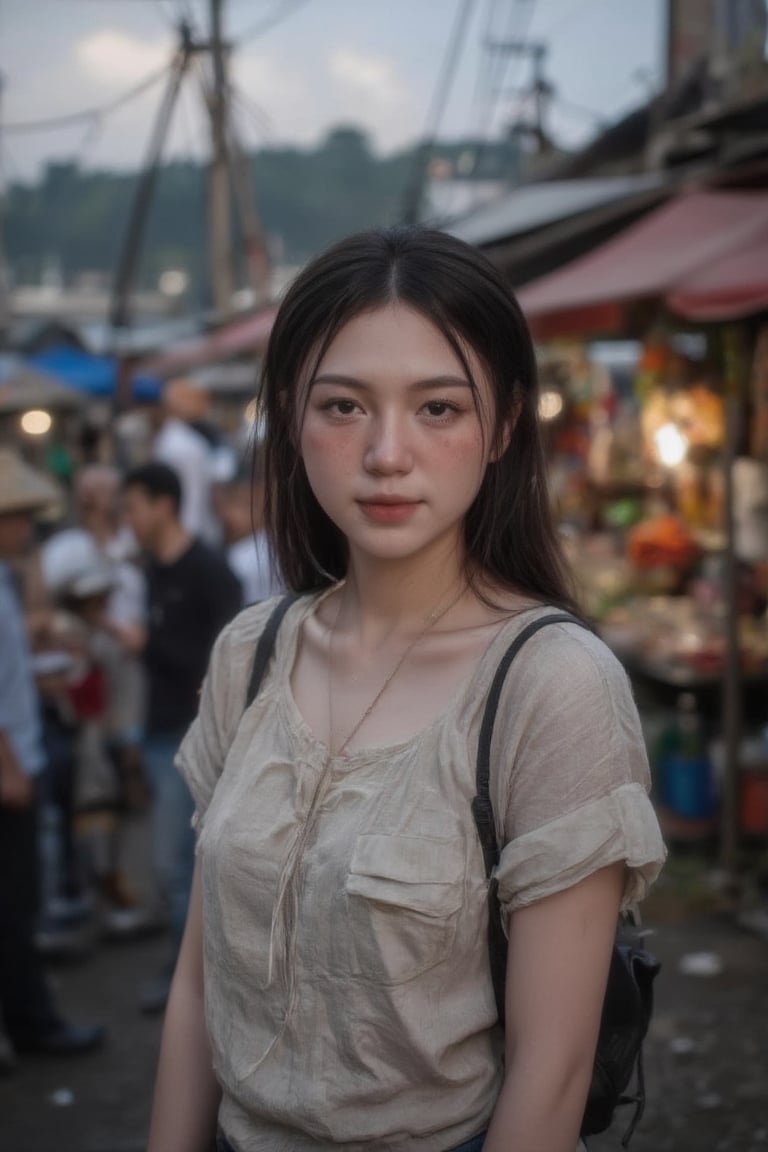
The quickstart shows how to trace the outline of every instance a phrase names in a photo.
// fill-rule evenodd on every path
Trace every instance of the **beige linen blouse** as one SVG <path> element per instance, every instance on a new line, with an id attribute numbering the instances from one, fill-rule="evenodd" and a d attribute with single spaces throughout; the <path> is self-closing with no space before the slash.
<path id="1" fill-rule="evenodd" d="M 470 680 L 437 719 L 411 740 L 330 758 L 299 713 L 289 685 L 301 623 L 319 598 L 312 595 L 293 604 L 281 626 L 274 658 L 257 700 L 242 714 L 255 645 L 275 601 L 250 607 L 218 639 L 202 693 L 199 716 L 184 739 L 177 762 L 194 795 L 203 891 L 206 1018 L 217 1076 L 223 1089 L 219 1123 L 240 1152 L 310 1152 L 342 1146 L 349 1152 L 415 1149 L 444 1152 L 484 1130 L 500 1087 L 502 1037 L 498 1028 L 486 946 L 486 877 L 472 814 L 477 739 L 485 697 L 499 660 L 521 626 L 548 609 L 526 611 L 500 628 Z M 497 719 L 491 787 L 499 834 L 505 844 L 497 874 L 505 914 L 575 883 L 612 861 L 628 862 L 625 905 L 639 900 L 659 871 L 666 852 L 648 795 L 649 776 L 644 744 L 629 684 L 622 667 L 599 639 L 574 625 L 557 624 L 530 639 L 509 671 Z"/>

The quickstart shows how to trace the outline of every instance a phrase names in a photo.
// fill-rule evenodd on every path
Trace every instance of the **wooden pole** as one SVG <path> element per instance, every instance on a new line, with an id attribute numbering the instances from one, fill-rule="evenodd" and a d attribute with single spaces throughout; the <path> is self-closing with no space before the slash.
<path id="1" fill-rule="evenodd" d="M 3 349 L 10 330 L 11 320 L 10 278 L 5 256 L 4 237 L 5 195 L 3 174 L 0 170 L 0 350 Z M 2 104 L 4 77 L 0 72 L 0 131 L 2 127 Z M 0 161 L 3 153 L 0 149 Z"/>
<path id="2" fill-rule="evenodd" d="M 256 204 L 247 155 L 240 142 L 234 121 L 231 100 L 228 95 L 227 102 L 228 123 L 227 128 L 227 161 L 231 185 L 238 211 L 247 260 L 247 269 L 256 304 L 261 306 L 271 298 L 270 283 L 270 263 L 266 240 Z M 204 99 L 210 115 L 213 115 L 214 91 L 204 72 L 198 72 Z"/>
<path id="3" fill-rule="evenodd" d="M 230 121 L 229 156 L 231 181 L 237 203 L 247 259 L 248 270 L 256 304 L 261 306 L 271 299 L 270 282 L 270 266 L 268 250 L 260 218 L 256 206 L 247 154 L 241 145 L 234 124 Z"/>
<path id="4" fill-rule="evenodd" d="M 724 773 L 721 812 L 720 866 L 729 878 L 734 878 L 737 869 L 740 837 L 739 798 L 739 757 L 742 733 L 742 671 L 739 650 L 738 619 L 738 574 L 735 537 L 733 467 L 739 446 L 746 360 L 745 329 L 730 325 L 723 332 L 726 396 L 726 433 L 724 467 L 725 536 L 724 577 L 724 594 L 726 614 L 726 638 L 725 663 L 722 690 L 722 717 L 724 752 Z"/>
<path id="5" fill-rule="evenodd" d="M 230 310 L 234 287 L 234 278 L 232 269 L 230 184 L 227 148 L 227 92 L 225 50 L 222 35 L 222 20 L 223 0 L 210 0 L 210 47 L 213 69 L 213 85 L 210 109 L 212 151 L 209 182 L 209 233 L 212 295 L 215 310 L 221 316 L 226 316 Z"/>

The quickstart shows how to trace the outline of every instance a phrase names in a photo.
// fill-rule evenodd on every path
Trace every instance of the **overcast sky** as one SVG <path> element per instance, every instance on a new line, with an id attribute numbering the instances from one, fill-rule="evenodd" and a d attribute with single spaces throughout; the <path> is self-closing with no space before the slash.
<path id="1" fill-rule="evenodd" d="M 379 153 L 411 142 L 423 131 L 460 0 L 225 0 L 225 31 L 237 48 L 231 63 L 243 133 L 249 146 L 284 143 L 313 144 L 335 123 L 356 123 L 368 131 Z M 13 130 L 19 123 L 98 107 L 123 94 L 169 60 L 174 44 L 173 22 L 181 9 L 192 10 L 199 31 L 206 30 L 207 0 L 0 0 L 0 70 L 4 78 L 0 155 L 5 181 L 34 177 L 46 161 L 76 158 L 86 167 L 134 168 L 141 161 L 163 85 L 158 85 L 97 125 L 81 123 L 62 129 L 23 133 Z M 490 55 L 482 49 L 489 30 L 498 38 L 508 29 L 548 43 L 545 71 L 556 91 L 549 125 L 558 142 L 575 147 L 595 132 L 599 120 L 610 121 L 637 104 L 663 81 L 663 0 L 476 0 L 441 128 L 441 137 L 458 137 L 480 130 L 496 134 L 515 112 L 518 99 L 511 91 L 498 98 Z M 199 90 L 190 81 L 177 109 L 167 155 L 206 155 L 207 137 Z M 503 81 L 507 89 L 530 80 L 530 64 L 512 62 Z M 248 37 L 254 26 L 281 12 L 285 18 L 271 30 Z"/>

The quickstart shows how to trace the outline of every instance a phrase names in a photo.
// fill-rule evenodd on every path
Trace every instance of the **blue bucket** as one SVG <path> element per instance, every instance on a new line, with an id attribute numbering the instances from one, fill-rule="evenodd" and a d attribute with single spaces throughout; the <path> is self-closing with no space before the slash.
<path id="1" fill-rule="evenodd" d="M 711 761 L 707 757 L 693 758 L 676 755 L 669 755 L 662 764 L 662 793 L 664 805 L 676 815 L 691 819 L 705 819 L 711 816 L 717 807 Z"/>

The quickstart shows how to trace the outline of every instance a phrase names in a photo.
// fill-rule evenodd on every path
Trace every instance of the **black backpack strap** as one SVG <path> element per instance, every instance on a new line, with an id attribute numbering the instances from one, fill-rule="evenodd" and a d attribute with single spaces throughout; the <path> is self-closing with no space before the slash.
<path id="1" fill-rule="evenodd" d="M 261 686 L 266 670 L 273 652 L 278 631 L 285 614 L 292 605 L 299 598 L 299 594 L 294 593 L 282 597 L 269 617 L 256 647 L 245 703 L 245 710 L 249 707 L 255 699 Z"/>
<path id="2" fill-rule="evenodd" d="M 524 627 L 506 651 L 499 664 L 489 691 L 479 734 L 476 770 L 476 795 L 472 805 L 485 860 L 486 874 L 490 877 L 493 868 L 498 861 L 499 854 L 494 817 L 490 796 L 490 758 L 494 724 L 503 687 L 509 669 L 518 652 L 529 639 L 543 627 L 558 623 L 572 623 L 591 631 L 590 626 L 584 621 L 569 613 L 558 613 L 541 617 Z"/>
<path id="3" fill-rule="evenodd" d="M 590 631 L 588 623 L 573 615 L 565 612 L 550 614 L 535 620 L 523 628 L 502 657 L 489 690 L 479 734 L 476 770 L 476 794 L 472 803 L 472 810 L 483 853 L 486 874 L 489 879 L 489 947 L 492 977 L 499 1020 L 503 1027 L 505 1016 L 506 940 L 503 931 L 496 882 L 492 874 L 499 860 L 499 847 L 496 834 L 494 814 L 490 794 L 490 763 L 493 729 L 505 678 L 513 661 L 524 644 L 543 627 L 558 623 L 573 623 Z"/>
<path id="4" fill-rule="evenodd" d="M 655 957 L 633 943 L 614 943 L 591 1082 L 581 1129 L 582 1138 L 604 1131 L 610 1124 L 617 1104 L 635 1104 L 634 1115 L 621 1141 L 623 1148 L 627 1146 L 644 1109 L 645 1095 L 642 1042 L 647 1030 L 653 1006 L 652 983 L 660 967 Z M 522 629 L 501 659 L 489 692 L 479 734 L 477 765 L 477 792 L 472 807 L 489 881 L 488 899 L 489 903 L 488 940 L 491 973 L 499 1021 L 503 1028 L 505 1021 L 505 989 L 508 943 L 503 931 L 497 881 L 493 873 L 500 856 L 490 795 L 490 755 L 494 723 L 505 678 L 511 664 L 521 647 L 541 628 L 554 623 L 572 623 L 592 632 L 586 621 L 565 612 L 541 617 Z M 634 1069 L 638 1081 L 635 1095 L 625 1093 Z"/>

